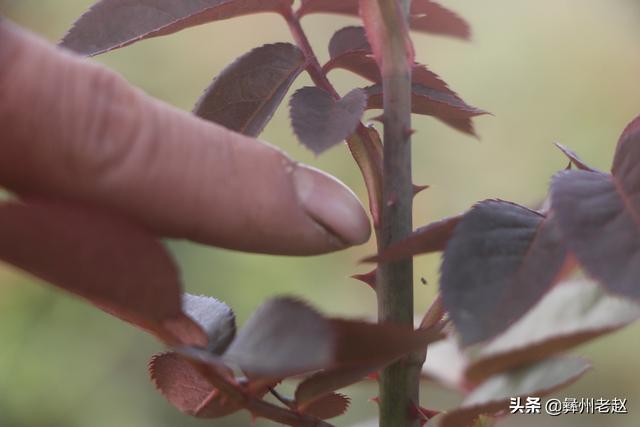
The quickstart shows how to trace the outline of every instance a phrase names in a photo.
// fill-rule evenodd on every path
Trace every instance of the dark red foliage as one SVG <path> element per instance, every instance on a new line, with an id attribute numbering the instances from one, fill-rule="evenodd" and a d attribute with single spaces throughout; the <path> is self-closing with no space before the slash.
<path id="1" fill-rule="evenodd" d="M 475 135 L 470 118 L 489 113 L 478 108 L 468 105 L 461 99 L 450 91 L 444 92 L 419 84 L 412 84 L 412 112 L 416 114 L 427 115 L 433 116 L 452 127 L 463 132 Z M 367 109 L 381 109 L 383 106 L 383 99 L 382 86 L 378 84 L 365 88 L 368 96 Z"/>
<path id="2" fill-rule="evenodd" d="M 223 356 L 224 360 L 236 364 L 253 377 L 283 378 L 289 376 L 310 372 L 320 369 L 331 369 L 344 366 L 372 365 L 381 366 L 410 351 L 438 339 L 439 335 L 431 331 L 414 331 L 394 325 L 381 325 L 349 320 L 326 318 L 304 303 L 291 298 L 275 298 L 262 305 L 247 322 Z"/>
<path id="3" fill-rule="evenodd" d="M 567 244 L 585 270 L 605 287 L 614 293 L 636 299 L 640 299 L 640 287 L 637 282 L 640 272 L 639 256 L 640 252 L 640 163 L 640 118 L 636 118 L 628 126 L 620 137 L 613 163 L 612 174 L 608 174 L 586 170 L 560 172 L 554 178 L 552 184 L 552 209 L 557 213 L 558 221 Z"/>
<path id="4" fill-rule="evenodd" d="M 444 304 L 465 346 L 489 339 L 501 332 L 527 312 L 561 276 L 567 253 L 553 218 L 512 203 L 496 200 L 489 200 L 477 204 L 467 213 L 456 227 L 453 236 L 446 246 L 441 271 L 441 291 Z"/>
<path id="5" fill-rule="evenodd" d="M 61 42 L 62 46 L 84 55 L 95 55 L 123 47 L 144 39 L 171 34 L 186 28 L 204 24 L 208 22 L 232 18 L 238 16 L 261 12 L 277 12 L 280 8 L 290 6 L 293 0 L 211 0 L 189 1 L 159 0 L 100 0 L 77 20 Z"/>
<path id="6" fill-rule="evenodd" d="M 200 327 L 184 314 L 181 307 L 181 285 L 176 267 L 170 255 L 158 240 L 145 230 L 122 219 L 95 209 L 74 205 L 41 201 L 5 202 L 0 205 L 0 259 L 16 266 L 68 292 L 79 296 L 111 314 L 146 330 L 172 345 L 181 344 L 206 345 L 207 339 Z"/>
<path id="7" fill-rule="evenodd" d="M 228 128 L 250 136 L 258 136 L 272 117 L 293 82 L 303 70 L 305 62 L 304 54 L 295 46 L 287 43 L 277 43 L 257 48 L 240 57 L 221 72 L 207 89 L 196 105 L 194 113 L 203 118 L 221 124 Z"/>
<path id="8" fill-rule="evenodd" d="M 558 143 L 554 143 L 569 159 L 572 165 L 574 165 L 577 169 L 591 171 L 595 171 L 595 170 L 582 161 L 575 152 L 566 147 Z"/>
<path id="9" fill-rule="evenodd" d="M 295 398 L 299 405 L 304 405 L 317 399 L 330 394 L 335 391 L 365 379 L 368 375 L 377 370 L 380 366 L 373 365 L 349 366 L 344 366 L 336 367 L 318 372 L 301 381 L 295 392 Z"/>
<path id="10" fill-rule="evenodd" d="M 330 59 L 322 68 L 326 72 L 339 68 L 345 69 L 375 83 L 381 83 L 381 76 L 379 68 L 372 56 L 372 52 L 363 27 L 346 27 L 334 33 L 329 46 Z M 421 87 L 425 87 L 438 93 L 446 94 L 449 98 L 448 104 L 470 111 L 465 102 L 437 75 L 421 64 L 412 65 L 412 81 L 415 85 L 414 101 L 416 104 L 414 112 L 421 114 L 432 114 L 448 125 L 467 134 L 476 135 L 471 121 L 472 113 L 467 117 L 451 117 L 450 113 L 433 114 L 425 108 L 421 108 L 417 105 L 421 102 Z M 381 98 L 376 106 L 376 108 L 381 108 Z M 479 114 L 486 113 L 478 109 Z"/>
<path id="11" fill-rule="evenodd" d="M 404 240 L 389 246 L 381 253 L 375 256 L 367 258 L 363 261 L 370 262 L 386 262 L 398 260 L 414 256 L 419 254 L 423 254 L 440 251 L 444 250 L 448 242 L 451 238 L 456 227 L 463 217 L 461 214 L 456 216 L 443 219 L 417 229 L 414 233 Z"/>
<path id="12" fill-rule="evenodd" d="M 429 0 L 414 0 L 411 5 L 409 23 L 411 29 L 417 31 L 436 34 L 464 39 L 470 39 L 470 28 L 466 21 L 457 14 L 433 1 Z M 313 13 L 333 13 L 354 16 L 358 15 L 358 0 L 303 0 L 297 15 L 302 16 Z"/>
<path id="13" fill-rule="evenodd" d="M 311 415 L 321 419 L 329 419 L 341 415 L 347 411 L 350 403 L 350 399 L 342 394 L 336 393 L 330 393 L 304 405 L 297 408 L 299 410 L 303 413 Z"/>
<path id="14" fill-rule="evenodd" d="M 185 413 L 200 418 L 215 418 L 227 415 L 240 410 L 241 406 L 232 401 L 219 390 L 213 387 L 206 377 L 201 374 L 191 363 L 176 353 L 169 352 L 156 355 L 152 358 L 149 364 L 149 372 L 152 380 L 158 389 L 176 408 Z"/>
<path id="15" fill-rule="evenodd" d="M 339 100 L 335 100 L 328 92 L 316 87 L 306 87 L 297 91 L 291 99 L 290 106 L 291 124 L 300 142 L 316 154 L 320 153 L 343 141 L 351 135 L 359 124 L 366 105 L 366 95 L 363 90 L 359 89 L 352 90 Z"/>

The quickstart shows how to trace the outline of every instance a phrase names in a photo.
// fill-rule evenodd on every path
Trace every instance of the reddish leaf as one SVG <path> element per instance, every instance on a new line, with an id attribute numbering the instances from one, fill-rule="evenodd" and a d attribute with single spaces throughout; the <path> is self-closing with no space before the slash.
<path id="1" fill-rule="evenodd" d="M 214 21 L 260 12 L 276 12 L 283 7 L 289 7 L 293 0 L 210 0 L 188 1 L 162 0 L 100 0 L 77 20 L 61 42 L 63 46 L 85 55 L 95 55 L 126 46 L 144 39 L 171 34 L 186 28 Z"/>
<path id="2" fill-rule="evenodd" d="M 405 239 L 391 245 L 378 255 L 366 258 L 364 262 L 384 262 L 395 261 L 411 257 L 420 254 L 443 251 L 451 238 L 456 227 L 463 217 L 462 215 L 458 215 L 440 220 L 418 229 Z"/>
<path id="3" fill-rule="evenodd" d="M 556 213 L 560 227 L 567 244 L 585 270 L 612 292 L 636 299 L 640 298 L 640 288 L 636 279 L 640 276 L 640 264 L 638 256 L 640 252 L 640 201 L 637 196 L 640 186 L 629 181 L 628 186 L 638 188 L 629 192 L 630 188 L 625 188 L 620 178 L 607 174 L 582 171 L 564 171 L 556 174 L 552 182 L 552 208 Z"/>
<path id="4" fill-rule="evenodd" d="M 343 365 L 362 366 L 373 365 L 381 367 L 408 353 L 423 347 L 442 338 L 440 331 L 428 330 L 417 330 L 393 324 L 382 324 L 340 319 L 331 319 L 331 324 L 336 332 L 335 365 Z"/>
<path id="5" fill-rule="evenodd" d="M 418 84 L 414 84 L 412 95 L 412 112 L 417 114 L 430 115 L 459 131 L 475 136 L 476 135 L 471 118 L 479 115 L 488 114 L 486 111 L 470 106 L 466 103 L 454 93 L 447 88 L 448 92 L 443 92 Z M 383 109 L 383 104 L 382 88 L 381 85 L 376 85 L 365 88 L 369 96 L 367 108 Z"/>
<path id="6" fill-rule="evenodd" d="M 619 139 L 614 157 L 612 171 L 613 175 L 625 182 L 631 183 L 634 175 L 637 171 L 637 159 L 640 158 L 640 115 L 628 124 Z"/>
<path id="7" fill-rule="evenodd" d="M 314 400 L 339 389 L 360 381 L 402 355 L 424 347 L 428 344 L 438 340 L 442 337 L 437 330 L 422 330 L 412 331 L 406 328 L 388 324 L 373 324 L 335 319 L 332 322 L 337 333 L 335 364 L 327 369 L 316 373 L 302 381 L 298 386 L 295 393 L 296 401 L 301 405 Z"/>
<path id="8" fill-rule="evenodd" d="M 247 322 L 224 355 L 225 360 L 239 365 L 242 369 L 253 377 L 281 378 L 316 370 L 343 366 L 384 365 L 407 353 L 423 346 L 439 338 L 439 334 L 433 331 L 414 331 L 398 326 L 386 324 L 382 325 L 356 321 L 326 318 L 302 302 L 289 298 L 276 298 L 262 305 Z"/>
<path id="9" fill-rule="evenodd" d="M 447 412 L 439 421 L 438 427 L 458 427 L 470 425 L 479 415 L 486 414 L 493 415 L 503 411 L 508 410 L 511 398 L 521 397 L 525 399 L 530 396 L 543 396 L 575 381 L 587 371 L 590 367 L 589 363 L 579 358 L 569 358 L 560 357 L 547 359 L 534 365 L 530 365 L 492 377 L 473 390 L 465 399 L 461 406 Z"/>
<path id="10" fill-rule="evenodd" d="M 466 39 L 470 38 L 470 29 L 466 21 L 453 12 L 430 0 L 413 0 L 411 5 L 409 23 L 412 30 Z M 297 15 L 302 16 L 312 13 L 333 13 L 354 16 L 358 15 L 358 0 L 303 0 Z"/>
<path id="11" fill-rule="evenodd" d="M 149 366 L 149 372 L 153 382 L 166 399 L 178 409 L 186 414 L 200 418 L 213 418 L 225 416 L 241 409 L 240 405 L 230 400 L 222 393 L 213 387 L 209 381 L 192 364 L 176 353 L 170 352 L 156 355 L 151 359 Z"/>
<path id="12" fill-rule="evenodd" d="M 331 427 L 331 425 L 309 415 L 304 414 L 264 401 L 262 397 L 269 387 L 274 385 L 275 381 L 249 381 L 230 377 L 228 367 L 223 363 L 221 358 L 203 349 L 195 347 L 183 347 L 175 351 L 181 356 L 188 360 L 196 370 L 216 388 L 232 401 L 249 411 L 254 418 L 263 417 L 282 424 L 300 427 Z"/>
<path id="13" fill-rule="evenodd" d="M 466 21 L 454 12 L 430 0 L 413 0 L 411 4 L 410 15 L 409 20 L 411 29 L 430 33 L 459 38 L 465 40 L 470 39 L 471 33 L 470 27 Z"/>
<path id="14" fill-rule="evenodd" d="M 330 393 L 305 405 L 297 407 L 302 412 L 321 419 L 328 419 L 342 415 L 347 411 L 350 403 L 350 399 L 342 394 L 336 393 Z"/>
<path id="15" fill-rule="evenodd" d="M 452 95 L 457 98 L 459 97 L 438 75 L 427 69 L 426 65 L 418 64 L 414 64 L 412 68 L 412 83 L 423 86 Z"/>
<path id="16" fill-rule="evenodd" d="M 381 76 L 378 66 L 371 53 L 371 49 L 367 41 L 363 27 L 346 27 L 334 34 L 329 45 L 330 60 L 323 66 L 325 73 L 337 68 L 343 68 L 371 81 L 377 83 L 381 83 Z M 412 81 L 414 85 L 424 86 L 430 89 L 446 94 L 451 97 L 447 102 L 452 105 L 464 106 L 469 109 L 461 98 L 438 76 L 420 64 L 412 64 Z M 446 113 L 434 114 L 439 120 L 456 129 L 475 136 L 473 124 L 470 119 L 473 115 L 465 117 L 449 117 Z M 376 108 L 382 108 L 382 96 L 379 97 Z M 432 114 L 423 107 L 421 111 L 413 111 L 423 114 Z M 414 102 L 420 103 L 420 95 L 416 91 Z"/>
<path id="17" fill-rule="evenodd" d="M 592 171 L 590 172 L 595 172 L 596 170 L 592 168 L 585 163 L 578 157 L 576 153 L 563 145 L 556 142 L 555 144 L 557 148 L 561 150 L 569 159 L 571 163 L 577 168 L 581 170 Z"/>
<path id="18" fill-rule="evenodd" d="M 328 92 L 316 87 L 306 87 L 297 91 L 290 100 L 290 107 L 291 123 L 300 142 L 316 154 L 319 154 L 344 140 L 354 133 L 366 106 L 366 94 L 360 89 L 354 89 L 339 100 L 335 100 Z"/>
<path id="19" fill-rule="evenodd" d="M 193 295 L 185 293 L 182 298 L 184 310 L 188 316 L 197 322 L 206 333 L 208 338 L 207 350 L 214 354 L 222 354 L 235 337 L 236 330 L 235 317 L 233 312 L 230 307 L 216 299 L 211 297 Z"/>
<path id="20" fill-rule="evenodd" d="M 475 130 L 473 121 L 469 118 L 458 118 L 456 119 L 435 117 L 439 120 L 452 128 L 469 135 L 477 138 L 478 136 Z M 489 112 L 485 114 L 490 114 Z"/>
<path id="21" fill-rule="evenodd" d="M 296 389 L 295 394 L 295 398 L 298 405 L 305 405 L 331 393 L 335 391 L 361 381 L 365 379 L 369 374 L 376 371 L 379 367 L 367 365 L 361 366 L 344 366 L 318 372 L 303 380 Z"/>
<path id="22" fill-rule="evenodd" d="M 293 45 L 286 43 L 278 43 L 263 46 L 255 49 L 242 56 L 222 71 L 205 92 L 194 109 L 194 113 L 203 118 L 220 124 L 235 131 L 254 137 L 260 134 L 275 112 L 293 82 L 304 68 L 305 58 L 301 51 Z"/>
<path id="23" fill-rule="evenodd" d="M 362 51 L 371 53 L 371 48 L 367 39 L 364 28 L 359 26 L 349 26 L 338 30 L 332 37 L 329 43 L 329 50 L 330 58 L 336 58 L 344 54 L 352 52 Z"/>
<path id="24" fill-rule="evenodd" d="M 324 71 L 328 72 L 333 69 L 338 68 L 343 68 L 361 76 L 373 82 L 378 83 L 382 82 L 379 69 L 372 55 L 371 48 L 366 38 L 366 35 L 363 27 L 345 27 L 334 34 L 329 45 L 330 60 L 323 67 Z M 421 85 L 457 96 L 440 77 L 426 68 L 426 66 L 419 64 L 413 64 L 412 69 L 412 83 Z"/>
<path id="25" fill-rule="evenodd" d="M 628 300 L 607 295 L 596 283 L 585 282 L 570 282 L 556 286 L 532 309 L 509 329 L 485 345 L 470 349 L 467 354 L 470 359 L 464 375 L 472 382 L 477 382 L 498 372 L 543 359 L 607 333 L 617 330 L 640 318 L 640 306 Z"/>
<path id="26" fill-rule="evenodd" d="M 489 114 L 485 111 L 471 106 L 467 104 L 459 98 L 449 93 L 443 92 L 418 84 L 412 84 L 412 112 L 418 114 L 434 116 L 444 121 L 447 119 L 456 119 L 454 120 L 466 119 L 480 115 Z M 367 109 L 381 109 L 383 100 L 382 93 L 382 87 L 379 85 L 374 85 L 366 88 L 365 87 L 368 97 Z"/>
<path id="27" fill-rule="evenodd" d="M 219 402 L 224 405 L 222 410 L 229 410 L 227 405 L 238 405 L 249 411 L 254 418 L 261 417 L 283 424 L 298 427 L 331 427 L 331 425 L 309 415 L 299 413 L 289 409 L 261 400 L 264 394 L 273 383 L 261 382 L 257 384 L 241 379 L 236 379 L 230 376 L 229 368 L 222 363 L 221 359 L 205 350 L 194 347 L 184 347 L 177 351 L 178 355 L 186 359 L 195 369 L 202 379 L 206 379 L 223 394 L 225 399 L 229 399 L 231 403 Z M 176 386 L 182 382 L 180 376 L 174 376 L 174 382 L 167 382 L 166 392 L 180 393 L 181 389 Z M 216 408 L 212 406 L 208 410 L 213 412 Z M 156 379 L 158 376 L 158 370 L 156 370 Z"/>
<path id="28" fill-rule="evenodd" d="M 289 298 L 276 298 L 264 303 L 251 317 L 240 331 L 236 339 L 224 355 L 225 360 L 238 364 L 247 373 L 258 376 L 284 377 L 319 369 L 332 363 L 334 356 L 335 333 L 329 321 L 316 311 L 301 301 Z"/>
<path id="29" fill-rule="evenodd" d="M 378 133 L 373 126 L 364 127 L 359 125 L 356 133 L 352 134 L 347 140 L 348 147 L 351 153 L 362 173 L 368 193 L 370 211 L 373 219 L 374 225 L 378 227 L 380 218 L 382 194 L 383 150 L 382 142 Z"/>
<path id="30" fill-rule="evenodd" d="M 145 329 L 171 344 L 189 344 L 206 345 L 206 336 L 198 326 L 181 311 L 181 287 L 176 267 L 166 249 L 148 232 L 118 218 L 90 208 L 42 201 L 23 202 L 7 202 L 0 204 L 0 259 L 16 266 L 71 293 L 78 295 L 111 314 Z"/>
<path id="31" fill-rule="evenodd" d="M 454 233 L 445 250 L 441 271 L 441 289 L 444 305 L 461 337 L 463 345 L 467 346 L 493 337 L 504 330 L 528 311 L 561 277 L 566 257 L 566 252 L 553 218 L 545 218 L 542 214 L 512 203 L 496 200 L 488 200 L 477 204 L 467 213 L 456 227 Z"/>
<path id="32" fill-rule="evenodd" d="M 301 5 L 297 13 L 297 15 L 301 17 L 311 13 L 331 13 L 348 15 L 353 16 L 358 16 L 358 0 L 302 0 Z"/>
<path id="33" fill-rule="evenodd" d="M 552 184 L 552 207 L 557 213 L 559 223 L 568 245 L 586 271 L 612 292 L 637 299 L 640 298 L 640 286 L 636 283 L 640 273 L 640 264 L 638 256 L 640 247 L 640 116 L 628 125 L 620 137 L 613 162 L 612 175 L 582 171 L 566 171 L 558 173 L 554 178 Z"/>

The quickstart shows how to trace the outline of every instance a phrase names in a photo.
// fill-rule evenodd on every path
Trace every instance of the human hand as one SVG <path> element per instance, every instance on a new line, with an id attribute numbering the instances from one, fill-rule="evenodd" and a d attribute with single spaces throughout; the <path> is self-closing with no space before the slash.
<path id="1" fill-rule="evenodd" d="M 370 233 L 369 221 L 360 203 L 348 188 L 330 176 L 294 161 L 277 148 L 192 116 L 146 95 L 106 68 L 52 45 L 5 20 L 0 22 L 0 185 L 21 196 L 34 196 L 91 205 L 124 216 L 162 236 L 185 238 L 207 244 L 245 251 L 297 255 L 323 253 L 366 242 Z"/>

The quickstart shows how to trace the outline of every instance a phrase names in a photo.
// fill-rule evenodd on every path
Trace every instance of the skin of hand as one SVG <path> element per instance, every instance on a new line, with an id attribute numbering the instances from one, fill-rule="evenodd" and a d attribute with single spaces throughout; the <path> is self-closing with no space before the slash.
<path id="1" fill-rule="evenodd" d="M 329 252 L 368 241 L 371 226 L 362 205 L 348 188 L 332 177 L 311 167 L 297 163 L 275 147 L 203 120 L 150 97 L 101 65 L 57 47 L 0 17 L 0 186 L 22 197 L 36 197 L 91 205 L 125 217 L 162 236 L 189 239 L 206 244 L 244 251 L 293 255 L 309 255 Z"/>

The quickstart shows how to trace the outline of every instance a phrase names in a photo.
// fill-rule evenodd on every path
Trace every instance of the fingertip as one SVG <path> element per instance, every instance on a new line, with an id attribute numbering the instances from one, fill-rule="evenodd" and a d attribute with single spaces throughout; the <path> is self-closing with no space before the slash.
<path id="1" fill-rule="evenodd" d="M 319 170 L 306 165 L 298 164 L 293 171 L 292 176 L 297 197 L 306 214 L 317 224 L 321 227 L 333 238 L 338 241 L 339 246 L 344 247 L 362 244 L 369 239 L 371 232 L 370 223 L 363 207 L 354 193 L 346 186 L 335 178 Z"/>

